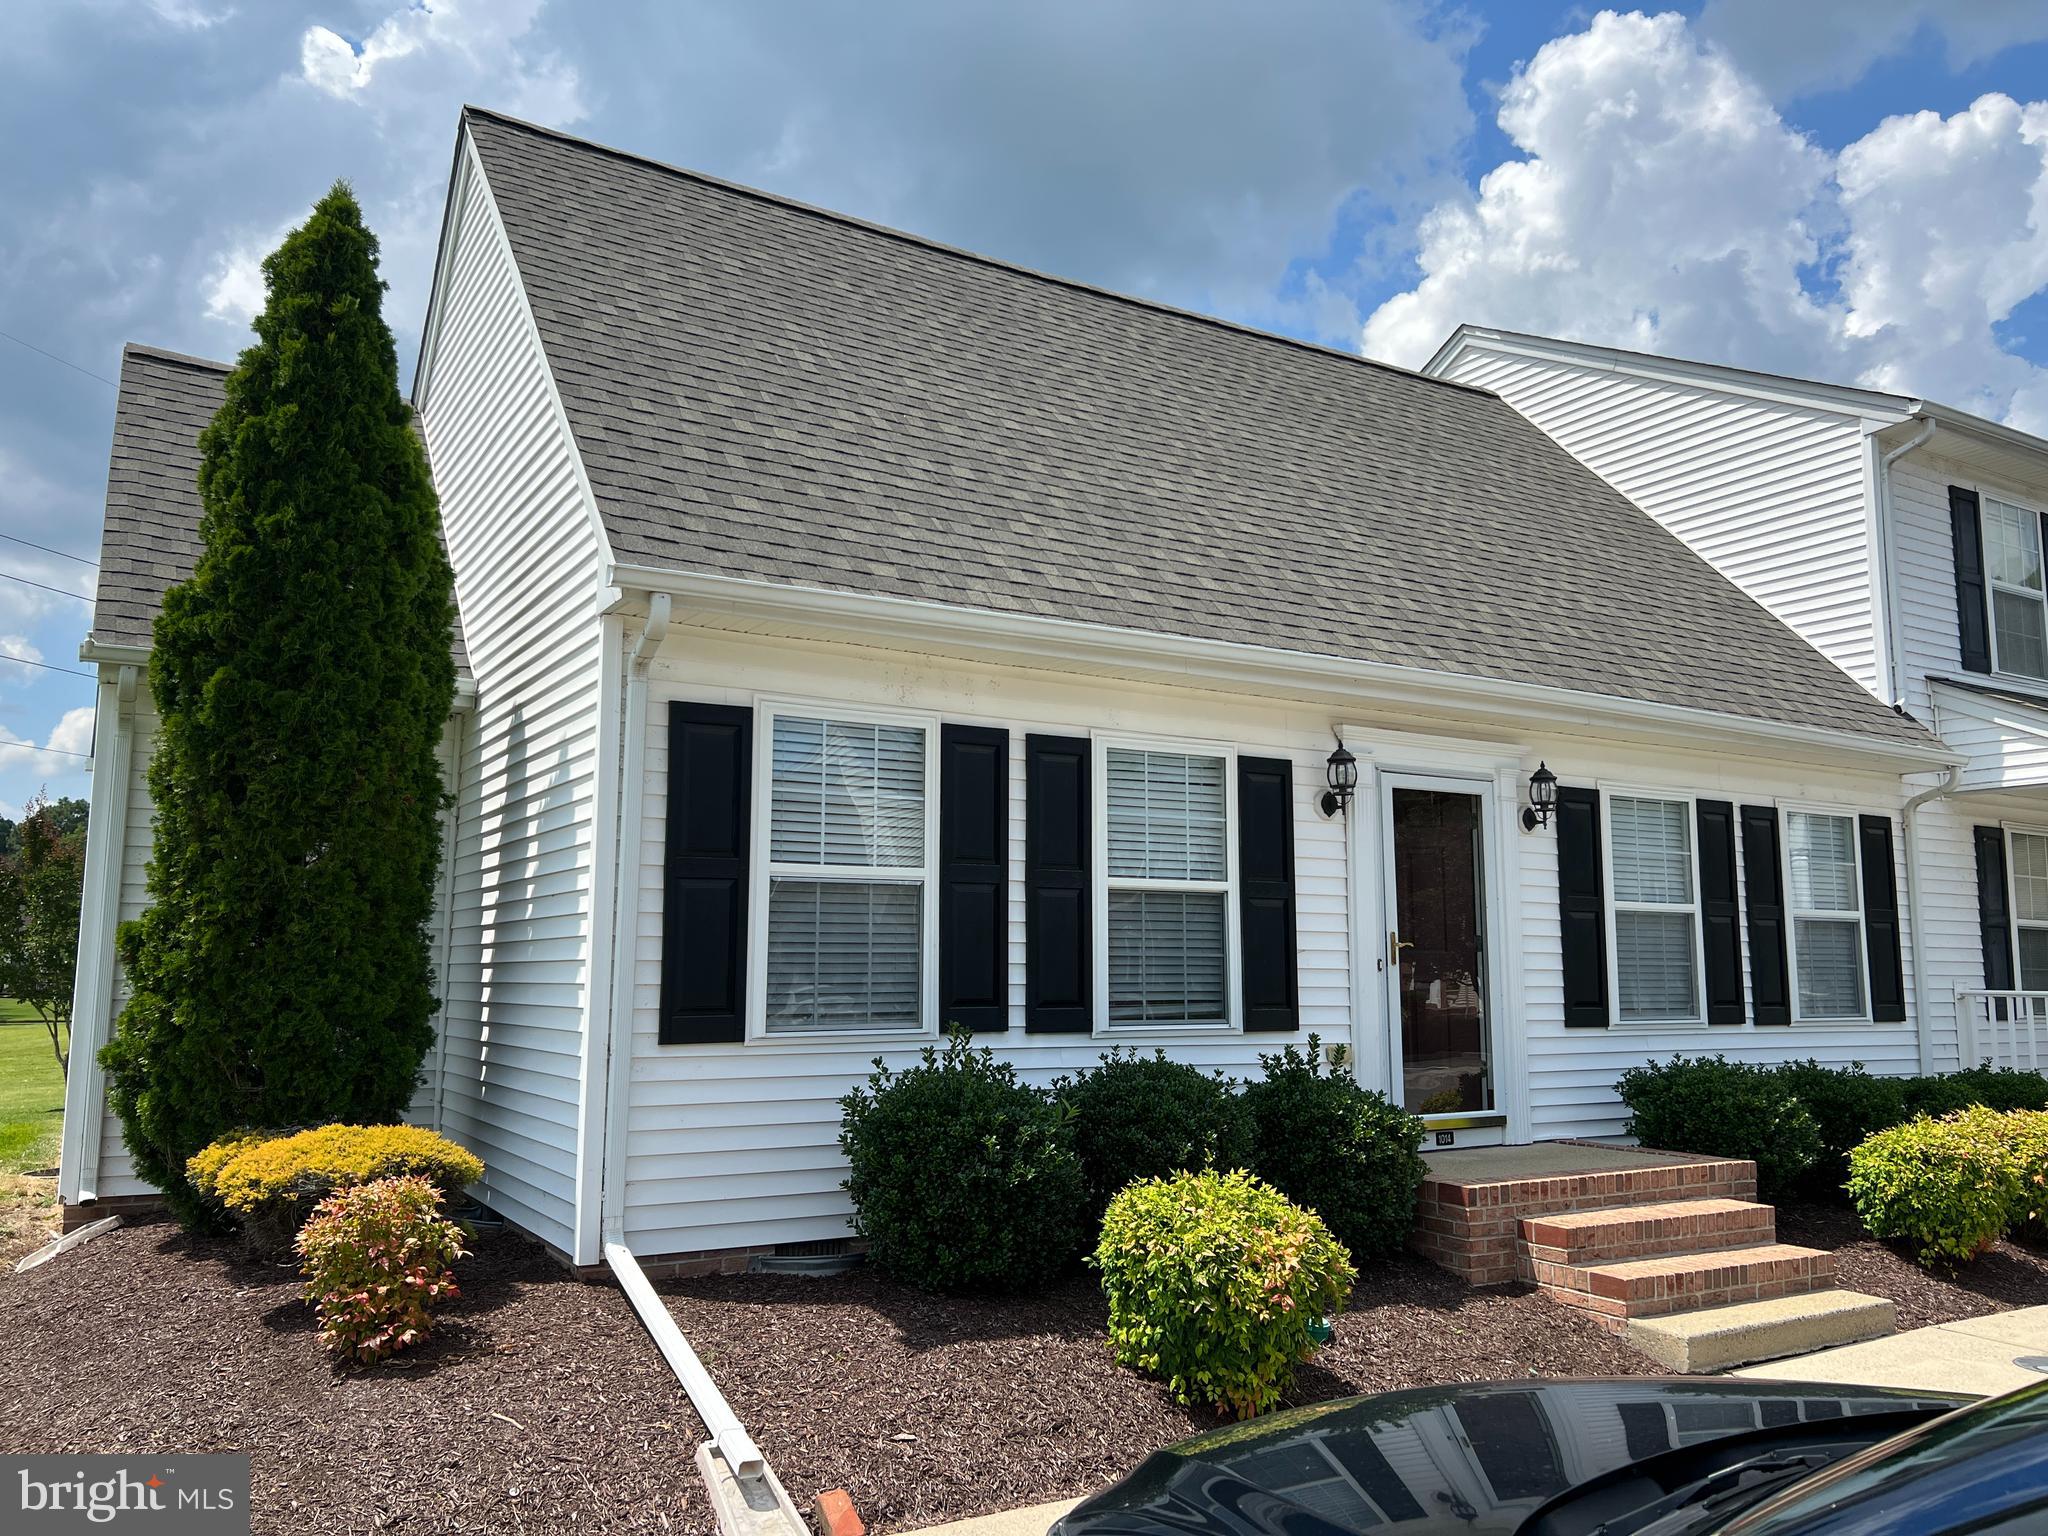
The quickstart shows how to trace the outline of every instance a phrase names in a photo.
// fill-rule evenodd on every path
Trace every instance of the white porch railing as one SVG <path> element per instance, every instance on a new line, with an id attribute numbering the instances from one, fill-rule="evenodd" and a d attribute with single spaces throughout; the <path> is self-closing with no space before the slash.
<path id="1" fill-rule="evenodd" d="M 1966 1067 L 1989 1063 L 1995 1066 L 2035 1070 L 2048 1069 L 2048 991 L 1958 991 L 1957 1016 L 1961 1064 Z"/>

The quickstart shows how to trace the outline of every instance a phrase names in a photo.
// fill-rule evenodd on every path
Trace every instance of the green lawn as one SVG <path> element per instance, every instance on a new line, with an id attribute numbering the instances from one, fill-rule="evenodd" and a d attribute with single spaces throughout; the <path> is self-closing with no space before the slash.
<path id="1" fill-rule="evenodd" d="M 52 1052 L 44 1024 L 24 1004 L 0 998 L 0 1174 L 50 1166 L 56 1159 L 64 1099 L 64 1080 Z"/>

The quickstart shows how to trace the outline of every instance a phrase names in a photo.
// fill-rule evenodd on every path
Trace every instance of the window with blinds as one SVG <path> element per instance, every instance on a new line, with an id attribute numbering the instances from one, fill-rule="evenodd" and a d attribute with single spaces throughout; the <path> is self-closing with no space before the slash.
<path id="1" fill-rule="evenodd" d="M 2048 991 L 2048 835 L 2013 831 L 2008 834 L 2012 905 L 2019 987 L 2029 991 Z"/>
<path id="2" fill-rule="evenodd" d="M 920 1029 L 923 1025 L 924 955 L 931 878 L 928 824 L 928 730 L 918 725 L 774 714 L 769 790 L 765 1028 L 771 1034 Z"/>
<path id="3" fill-rule="evenodd" d="M 1702 1022 L 1697 878 L 1693 833 L 1693 807 L 1687 800 L 1612 793 L 1608 798 L 1608 855 L 1614 929 L 1614 977 L 1619 1019 L 1625 1023 L 1697 1023 Z"/>
<path id="4" fill-rule="evenodd" d="M 1113 747 L 1104 752 L 1105 856 L 1108 1019 L 1112 1026 L 1217 1025 L 1230 1021 L 1228 916 L 1230 885 L 1227 761 L 1224 757 Z"/>
<path id="5" fill-rule="evenodd" d="M 1980 502 L 1986 571 L 1989 578 L 1992 613 L 1993 663 L 1996 669 L 2036 679 L 2048 679 L 2048 599 L 2044 581 L 2041 515 L 1987 496 Z"/>
<path id="6" fill-rule="evenodd" d="M 1867 1016 L 1863 980 L 1865 945 L 1855 818 L 1848 815 L 1790 809 L 1785 818 L 1788 909 L 1791 915 L 1793 962 L 1798 1018 L 1807 1021 L 1857 1019 Z"/>

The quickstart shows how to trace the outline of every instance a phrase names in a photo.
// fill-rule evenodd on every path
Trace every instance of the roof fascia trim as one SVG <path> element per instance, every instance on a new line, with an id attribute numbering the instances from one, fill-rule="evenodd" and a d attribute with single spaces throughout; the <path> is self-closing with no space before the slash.
<path id="1" fill-rule="evenodd" d="M 1705 733 L 1744 744 L 1761 755 L 1852 756 L 1872 766 L 1917 773 L 1961 761 L 1930 733 L 1925 745 L 1587 692 L 1411 667 L 880 595 L 862 594 L 635 565 L 614 565 L 610 583 L 626 591 L 665 592 L 696 610 L 779 619 L 923 645 L 966 641 L 1022 661 L 1100 663 L 1143 666 L 1197 686 L 1219 683 L 1332 687 L 1354 698 L 1386 701 L 1457 702 L 1489 708 L 1504 718 L 1539 726 L 1573 722 L 1617 728 L 1639 740 L 1646 729 L 1680 741 Z"/>

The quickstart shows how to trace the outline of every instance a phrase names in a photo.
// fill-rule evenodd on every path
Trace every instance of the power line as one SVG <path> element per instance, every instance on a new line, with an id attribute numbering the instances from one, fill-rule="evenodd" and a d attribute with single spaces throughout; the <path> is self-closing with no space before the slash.
<path id="1" fill-rule="evenodd" d="M 0 572 L 0 579 L 13 581 L 49 592 L 89 603 L 94 602 L 91 597 L 18 576 L 11 573 Z"/>
<path id="2" fill-rule="evenodd" d="M 31 741 L 0 740 L 0 751 L 10 748 L 39 753 L 52 753 L 71 756 L 91 760 L 93 753 L 41 746 Z"/>
<path id="3" fill-rule="evenodd" d="M 96 678 L 96 674 L 79 669 L 60 666 L 23 657 L 19 657 L 0 652 L 0 665 L 13 664 L 29 666 L 80 677 Z"/>
<path id="4" fill-rule="evenodd" d="M 73 554 L 36 543 L 0 531 L 0 538 L 58 557 L 71 560 L 94 569 L 98 569 L 98 563 Z"/>
<path id="5" fill-rule="evenodd" d="M 5 331 L 0 331 L 0 337 L 10 341 L 74 371 L 118 389 L 116 381 L 78 365 L 56 354 Z"/>

